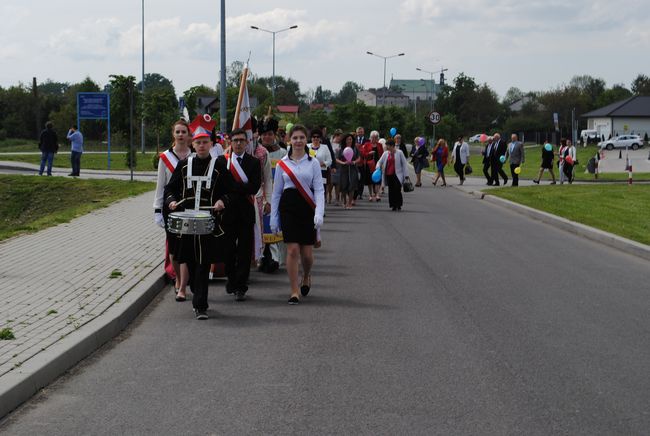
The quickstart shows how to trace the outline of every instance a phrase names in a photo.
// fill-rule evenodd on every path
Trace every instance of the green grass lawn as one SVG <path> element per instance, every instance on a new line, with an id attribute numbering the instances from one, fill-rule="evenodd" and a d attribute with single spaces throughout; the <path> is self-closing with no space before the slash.
<path id="1" fill-rule="evenodd" d="M 29 139 L 8 138 L 0 141 L 0 153 L 7 152 L 39 152 L 38 145 L 38 141 Z M 84 140 L 84 151 L 107 151 L 107 143 L 102 141 L 92 140 Z M 69 151 L 70 145 L 65 136 L 59 136 L 60 151 Z M 112 144 L 111 149 L 112 151 L 121 152 L 126 152 L 127 148 L 123 145 L 116 144 Z M 139 144 L 135 149 L 140 150 Z M 148 152 L 151 147 L 147 147 Z"/>
<path id="2" fill-rule="evenodd" d="M 553 214 L 646 244 L 650 245 L 650 185 L 557 185 L 555 186 L 539 186 L 512 188 L 500 188 L 483 191 L 487 194 L 493 195 Z"/>
<path id="3" fill-rule="evenodd" d="M 81 169 L 107 170 L 107 153 L 102 153 L 92 154 L 84 153 L 81 158 Z M 138 151 L 136 159 L 136 171 L 154 171 L 152 160 L 155 152 L 146 152 L 144 155 Z M 4 155 L 0 154 L 0 160 L 9 161 L 15 161 L 35 164 L 40 165 L 40 155 L 32 154 Z M 126 152 L 111 152 L 111 170 L 128 170 L 126 163 Z M 55 155 L 53 166 L 57 167 L 70 168 L 70 157 L 69 153 L 63 154 L 59 153 Z"/>
<path id="4" fill-rule="evenodd" d="M 137 195 L 155 189 L 155 184 L 148 182 L 133 182 L 113 180 L 87 180 L 57 177 L 48 177 L 0 175 L 0 241 L 22 233 L 30 233 L 65 222 L 123 198 Z"/>

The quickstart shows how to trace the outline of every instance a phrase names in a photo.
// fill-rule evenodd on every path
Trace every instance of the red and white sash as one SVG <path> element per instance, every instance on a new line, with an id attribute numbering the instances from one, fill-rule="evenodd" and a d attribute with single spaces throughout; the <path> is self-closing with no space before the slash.
<path id="1" fill-rule="evenodd" d="M 289 177 L 301 195 L 309 205 L 312 209 L 316 210 L 316 204 L 314 195 L 310 186 L 306 186 L 292 171 L 285 162 L 284 160 L 278 161 L 278 165 Z"/>
<path id="2" fill-rule="evenodd" d="M 248 178 L 246 174 L 239 163 L 237 159 L 233 159 L 233 154 L 231 154 L 228 159 L 228 168 L 237 182 L 247 184 L 248 182 Z"/>
<path id="3" fill-rule="evenodd" d="M 250 181 L 249 180 L 246 174 L 233 153 L 226 156 L 227 160 L 227 167 L 231 173 L 236 182 L 246 184 Z M 255 211 L 256 223 L 253 225 L 254 229 L 254 256 L 257 261 L 262 256 L 263 248 L 261 225 L 259 222 L 258 211 Z M 249 202 L 257 209 L 257 205 L 253 196 L 251 194 L 248 198 Z"/>
<path id="4" fill-rule="evenodd" d="M 167 150 L 159 155 L 160 158 L 163 162 L 169 171 L 173 173 L 179 161 L 177 157 L 171 150 Z"/>

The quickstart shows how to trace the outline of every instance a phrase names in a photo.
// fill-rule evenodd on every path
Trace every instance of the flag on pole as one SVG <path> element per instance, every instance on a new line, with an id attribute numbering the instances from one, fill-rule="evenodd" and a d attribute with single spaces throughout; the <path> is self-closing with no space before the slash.
<path id="1" fill-rule="evenodd" d="M 233 125 L 233 129 L 243 128 L 246 132 L 248 140 L 248 143 L 246 148 L 246 152 L 252 155 L 254 152 L 253 129 L 252 116 L 250 109 L 249 97 L 247 87 L 248 63 L 246 63 L 243 68 L 237 105 Z"/>

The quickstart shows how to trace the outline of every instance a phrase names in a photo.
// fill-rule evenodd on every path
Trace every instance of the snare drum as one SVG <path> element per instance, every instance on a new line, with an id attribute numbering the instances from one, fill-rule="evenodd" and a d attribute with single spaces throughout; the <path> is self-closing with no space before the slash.
<path id="1" fill-rule="evenodd" d="M 168 226 L 168 231 L 172 233 L 184 235 L 203 235 L 212 233 L 215 226 L 214 220 L 210 212 L 193 210 L 185 210 L 187 211 L 173 212 L 169 214 L 167 222 Z"/>

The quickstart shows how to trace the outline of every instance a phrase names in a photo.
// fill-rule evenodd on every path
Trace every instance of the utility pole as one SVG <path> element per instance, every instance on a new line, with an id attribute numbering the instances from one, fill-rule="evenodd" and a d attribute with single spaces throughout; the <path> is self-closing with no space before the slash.
<path id="1" fill-rule="evenodd" d="M 366 53 L 373 56 L 383 59 L 384 63 L 383 78 L 383 88 L 386 89 L 386 69 L 387 59 L 406 55 L 404 54 L 406 53 L 401 53 L 389 56 L 384 56 L 368 51 Z"/>
<path id="2" fill-rule="evenodd" d="M 142 42 L 142 70 L 141 93 L 144 104 L 145 80 L 145 0 L 142 0 L 141 5 L 142 3 L 142 36 L 141 34 Z M 145 128 L 144 111 L 142 111 L 141 118 L 141 143 L 142 153 L 145 154 Z"/>
<path id="3" fill-rule="evenodd" d="M 275 83 L 275 46 L 276 34 L 290 30 L 295 29 L 299 26 L 294 25 L 287 28 L 281 29 L 282 30 L 273 31 L 257 27 L 258 26 L 250 26 L 251 29 L 258 30 L 272 34 L 272 98 L 273 104 L 275 107 L 275 88 L 276 90 Z"/>
<path id="4" fill-rule="evenodd" d="M 36 132 L 37 138 L 40 133 L 42 129 L 41 127 L 40 112 L 40 102 L 39 98 L 37 85 L 37 81 L 36 77 L 33 77 L 32 88 L 33 97 L 34 103 L 34 110 L 35 120 Z"/>
<path id="5" fill-rule="evenodd" d="M 221 0 L 221 60 L 220 83 L 220 131 L 225 133 L 227 129 L 227 112 L 226 101 L 227 97 L 226 82 L 226 31 L 225 8 L 225 0 Z"/>

